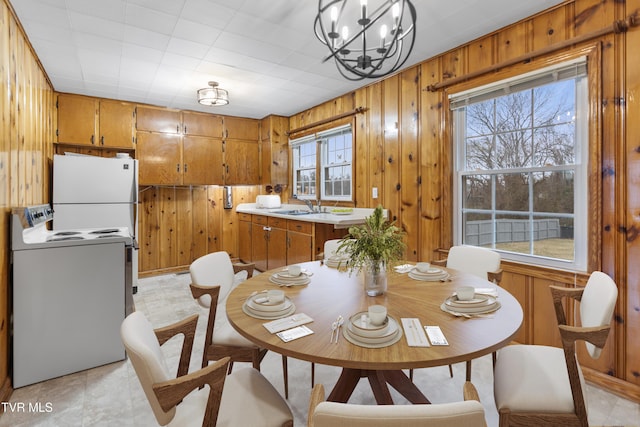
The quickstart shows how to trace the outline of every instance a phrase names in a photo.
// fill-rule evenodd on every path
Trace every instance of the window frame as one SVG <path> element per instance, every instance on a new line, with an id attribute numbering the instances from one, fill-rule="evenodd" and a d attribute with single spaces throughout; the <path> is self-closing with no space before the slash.
<path id="1" fill-rule="evenodd" d="M 453 165 L 453 239 L 456 244 L 464 244 L 463 179 L 467 176 L 480 175 L 499 176 L 512 173 L 531 173 L 564 170 L 572 170 L 574 174 L 574 259 L 571 261 L 531 254 L 512 252 L 496 249 L 496 213 L 500 214 L 495 205 L 495 191 L 492 196 L 490 212 L 492 220 L 492 248 L 501 253 L 504 259 L 556 268 L 579 271 L 584 271 L 588 267 L 590 251 L 590 237 L 588 231 L 590 220 L 590 196 L 589 192 L 590 184 L 589 173 L 592 154 L 592 145 L 599 143 L 591 138 L 592 130 L 589 122 L 591 105 L 591 101 L 596 94 L 590 93 L 592 76 L 587 66 L 587 70 L 576 85 L 576 115 L 579 119 L 576 128 L 575 161 L 573 165 L 498 169 L 466 170 L 465 159 L 466 130 L 465 115 L 461 108 L 449 111 L 452 125 Z M 467 90 L 451 93 L 448 98 L 451 107 L 462 105 L 465 97 L 478 96 L 479 101 L 498 98 L 490 93 L 504 86 L 516 86 L 522 82 L 530 82 L 577 63 L 587 65 L 588 59 L 583 56 L 525 73 Z M 517 213 L 524 214 L 531 220 L 538 215 L 531 207 L 532 201 L 529 197 L 529 210 Z M 544 80 L 535 87 L 550 83 Z"/>
<path id="2" fill-rule="evenodd" d="M 292 165 L 292 195 L 299 199 L 344 202 L 353 202 L 355 185 L 354 180 L 354 172 L 355 160 L 353 155 L 355 136 L 353 131 L 354 127 L 351 123 L 342 125 L 291 140 L 289 142 L 291 151 Z M 325 189 L 325 172 L 327 168 L 338 167 L 350 167 L 349 191 L 349 195 L 327 195 Z M 349 161 L 344 161 L 339 165 L 326 163 L 328 152 L 328 141 L 332 136 L 344 134 L 346 132 L 350 133 L 351 150 L 351 157 Z M 316 143 L 315 164 L 313 168 L 301 168 L 296 165 L 299 160 L 295 150 L 302 145 Z M 311 170 L 315 170 L 315 188 L 313 194 L 297 194 L 297 189 L 298 183 L 297 176 L 297 172 L 301 170 Z"/>

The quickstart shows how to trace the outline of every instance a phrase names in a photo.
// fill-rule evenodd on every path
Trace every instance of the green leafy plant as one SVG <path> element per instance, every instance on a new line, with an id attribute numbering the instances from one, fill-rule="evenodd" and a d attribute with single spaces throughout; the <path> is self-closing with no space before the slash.
<path id="1" fill-rule="evenodd" d="M 379 205 L 374 211 L 372 215 L 366 218 L 364 224 L 350 227 L 348 235 L 341 239 L 337 252 L 341 252 L 349 255 L 348 269 L 360 271 L 365 267 L 371 265 L 377 273 L 382 261 L 387 269 L 396 261 L 400 260 L 404 257 L 405 244 L 403 238 L 405 232 L 384 218 L 382 205 Z"/>

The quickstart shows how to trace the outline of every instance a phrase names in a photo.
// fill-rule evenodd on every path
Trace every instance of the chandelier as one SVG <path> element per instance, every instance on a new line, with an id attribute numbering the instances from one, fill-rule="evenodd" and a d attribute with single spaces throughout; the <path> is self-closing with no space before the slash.
<path id="1" fill-rule="evenodd" d="M 214 106 L 225 105 L 229 104 L 228 91 L 218 87 L 218 83 L 213 81 L 208 82 L 209 87 L 200 89 L 197 92 L 198 98 L 198 102 L 203 105 L 210 106 Z"/>
<path id="2" fill-rule="evenodd" d="M 367 0 L 357 0 L 318 0 L 318 13 L 315 20 L 315 33 L 319 40 L 329 48 L 330 54 L 324 58 L 323 63 L 333 58 L 341 75 L 347 79 L 355 81 L 367 78 L 379 78 L 395 72 L 404 64 L 411 52 L 415 39 L 416 10 L 410 0 L 373 0 L 378 7 L 370 8 Z"/>

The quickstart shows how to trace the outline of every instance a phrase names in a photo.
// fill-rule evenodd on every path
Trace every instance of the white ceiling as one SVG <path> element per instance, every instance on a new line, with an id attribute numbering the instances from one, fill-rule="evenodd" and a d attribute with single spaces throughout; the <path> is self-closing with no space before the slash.
<path id="1" fill-rule="evenodd" d="M 318 6 L 317 0 L 10 0 L 38 56 L 57 91 L 83 94 L 177 108 L 256 118 L 272 114 L 288 116 L 368 84 L 367 80 L 352 82 L 341 77 L 333 62 L 322 63 L 327 48 L 315 38 L 313 24 Z M 557 4 L 563 0 L 413 0 L 417 13 L 417 32 L 416 45 L 405 67 L 415 64 Z M 218 107 L 203 107 L 196 102 L 196 91 L 212 80 L 219 81 L 220 87 L 229 90 L 230 105 Z M 371 7 L 378 0 L 370 0 Z"/>

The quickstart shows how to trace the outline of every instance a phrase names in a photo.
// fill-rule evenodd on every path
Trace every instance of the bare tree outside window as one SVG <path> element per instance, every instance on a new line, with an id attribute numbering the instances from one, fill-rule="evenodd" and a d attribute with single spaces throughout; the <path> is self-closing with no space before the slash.
<path id="1" fill-rule="evenodd" d="M 576 116 L 576 77 L 494 97 L 457 109 L 453 119 L 463 120 L 463 138 L 458 137 L 458 146 L 462 153 L 460 189 L 461 193 L 462 243 L 495 248 L 510 252 L 571 261 L 575 259 L 574 228 L 576 199 L 575 184 L 578 147 Z"/>

